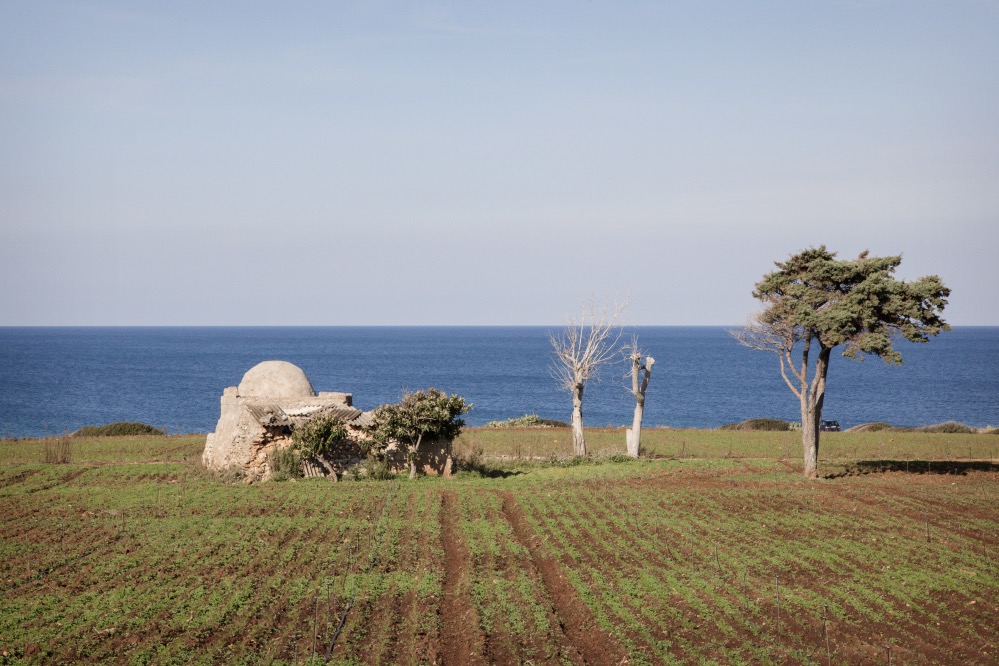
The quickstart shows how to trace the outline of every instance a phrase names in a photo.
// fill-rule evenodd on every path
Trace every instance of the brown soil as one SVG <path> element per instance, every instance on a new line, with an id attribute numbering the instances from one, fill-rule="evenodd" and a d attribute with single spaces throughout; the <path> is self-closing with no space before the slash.
<path id="1" fill-rule="evenodd" d="M 579 663 L 602 665 L 614 665 L 627 662 L 625 653 L 611 636 L 604 635 L 599 629 L 591 611 L 579 598 L 571 584 L 566 578 L 558 561 L 544 553 L 540 539 L 531 526 L 518 502 L 510 492 L 503 492 L 503 511 L 510 522 L 519 541 L 529 549 L 534 565 L 541 575 L 547 592 L 553 603 L 559 619 L 559 624 L 572 646 L 580 657 Z"/>
<path id="2" fill-rule="evenodd" d="M 469 556 L 467 548 L 458 532 L 458 498 L 452 491 L 444 491 L 441 513 L 442 527 L 441 531 L 444 559 L 443 597 L 441 611 L 442 628 L 440 657 L 444 666 L 487 663 L 483 658 L 484 638 L 479 629 L 479 619 L 470 601 Z"/>
<path id="3" fill-rule="evenodd" d="M 756 471 L 744 466 L 734 472 L 676 473 L 654 469 L 621 479 L 553 484 L 550 501 L 514 492 L 535 493 L 543 486 L 511 485 L 501 489 L 432 486 L 413 491 L 411 503 L 394 508 L 399 554 L 376 565 L 376 572 L 442 572 L 442 595 L 423 596 L 414 588 L 358 598 L 333 657 L 365 663 L 524 664 L 622 664 L 630 657 L 655 662 L 665 640 L 679 661 L 753 659 L 747 646 L 764 646 L 770 663 L 826 662 L 821 605 L 826 600 L 846 609 L 827 623 L 833 663 L 886 664 L 890 643 L 892 664 L 996 663 L 998 605 L 994 594 L 999 540 L 989 488 L 999 476 L 974 470 L 965 476 L 870 472 L 858 477 L 789 484 L 786 479 L 734 479 Z M 180 506 L 171 495 L 147 509 L 129 511 L 125 528 L 120 513 L 97 505 L 50 504 L 16 494 L 8 501 L 0 537 L 26 546 L 3 562 L 5 597 L 13 602 L 48 595 L 102 594 L 125 583 L 174 592 L 247 576 L 263 581 L 264 596 L 222 616 L 214 628 L 198 629 L 165 607 L 146 621 L 141 634 L 94 618 L 62 648 L 17 642 L 18 655 L 54 649 L 53 662 L 128 662 L 136 651 L 154 645 L 190 647 L 202 658 L 222 663 L 252 654 L 301 662 L 312 649 L 316 592 L 325 602 L 323 579 L 330 571 L 315 554 L 340 549 L 352 538 L 355 571 L 368 562 L 370 541 L 323 517 L 324 503 L 286 503 L 277 492 L 244 507 Z M 484 573 L 506 583 L 529 578 L 550 629 L 527 635 L 504 625 L 485 631 L 471 591 Z M 595 587 L 612 572 L 668 573 L 675 588 L 660 595 L 621 593 L 615 601 L 638 621 L 638 630 L 615 621 L 616 639 L 600 630 L 590 598 L 570 584 L 569 572 Z M 246 519 L 245 547 L 217 541 L 200 525 L 192 545 L 167 546 L 173 552 L 149 553 L 131 526 L 169 514 Z M 872 551 L 845 549 L 837 561 L 758 559 L 744 592 L 741 554 L 779 542 L 796 552 L 841 540 L 875 541 L 892 544 Z M 505 545 L 499 553 L 472 554 L 463 532 L 473 500 L 488 495 L 490 502 L 475 518 L 500 527 Z M 781 600 L 811 597 L 814 605 L 794 613 L 783 607 L 777 632 L 772 563 L 780 560 Z M 380 506 L 360 496 L 335 502 L 333 514 L 376 517 Z M 866 592 L 883 600 L 884 617 L 876 619 L 856 613 L 849 597 Z M 909 581 L 892 577 L 893 557 L 924 564 L 931 577 Z M 283 578 L 315 581 L 305 598 L 291 597 Z M 266 529 L 270 512 L 300 519 L 277 529 Z M 321 602 L 317 650 L 324 655 L 328 633 Z M 867 581 L 865 588 L 826 596 L 852 578 Z M 98 579 L 106 560 L 123 564 L 117 577 Z M 554 537 L 568 535 L 572 526 L 571 555 L 559 553 Z M 275 553 L 300 552 L 290 563 L 279 565 Z M 147 571 L 128 567 L 133 557 L 152 563 Z M 40 616 L 23 628 L 33 631 L 51 621 Z M 977 482 L 982 493 L 960 492 L 964 482 Z M 977 582 L 953 590 L 948 577 Z M 433 511 L 417 516 L 414 507 L 433 502 Z M 791 515 L 815 518 L 815 523 L 780 520 Z M 924 553 L 927 523 L 935 551 Z M 934 591 L 909 594 L 914 585 L 932 585 Z M 0 637 L 0 649 L 12 647 L 9 637 Z M 421 518 L 435 528 L 421 530 Z M 723 617 L 729 633 L 718 630 Z"/>
<path id="4" fill-rule="evenodd" d="M 660 501 L 664 512 L 695 509 L 700 523 L 710 525 L 713 514 L 751 518 L 760 511 L 856 517 L 868 526 L 895 521 L 902 516 L 920 526 L 925 511 L 934 516 L 930 521 L 934 539 L 955 535 L 976 538 L 983 554 L 995 543 L 995 537 L 961 526 L 961 518 L 985 520 L 990 514 L 941 499 L 925 500 L 919 486 L 914 487 L 912 476 L 901 480 L 894 471 L 883 474 L 883 485 L 874 473 L 866 479 L 874 485 L 822 484 L 812 496 L 798 493 L 789 496 L 754 495 L 747 506 L 745 495 L 726 496 L 725 489 L 736 487 L 723 477 L 651 475 L 629 479 L 627 487 L 654 490 L 652 497 L 674 498 Z M 828 625 L 833 659 L 853 663 L 886 664 L 888 643 L 892 643 L 892 663 L 987 663 L 995 649 L 992 643 L 982 644 L 983 627 L 994 626 L 995 600 L 971 599 L 952 594 L 939 604 L 910 609 L 891 586 L 879 592 L 889 606 L 906 611 L 903 615 L 876 621 L 861 617 L 831 618 Z M 608 493 L 601 483 L 582 483 L 590 487 L 571 502 L 579 537 L 570 541 L 582 560 L 562 563 L 582 571 L 614 569 L 624 571 L 640 566 L 693 567 L 690 575 L 705 578 L 717 575 L 713 555 L 701 542 L 702 533 L 698 527 L 693 553 L 683 534 L 673 534 L 673 548 L 664 547 L 660 554 L 649 550 L 649 535 L 632 535 L 627 509 L 613 491 Z M 758 612 L 756 621 L 734 626 L 736 636 L 723 637 L 712 624 L 701 622 L 698 613 L 677 596 L 668 603 L 684 620 L 672 625 L 666 617 L 659 622 L 668 635 L 699 646 L 698 653 L 725 661 L 725 653 L 703 649 L 708 644 L 739 650 L 739 642 L 772 641 L 778 649 L 770 655 L 778 663 L 798 663 L 801 649 L 809 652 L 812 660 L 826 661 L 821 616 L 782 614 L 780 635 L 777 631 L 773 582 L 758 579 L 750 581 L 750 595 Z M 780 571 L 782 588 L 822 595 L 824 581 L 843 577 L 874 578 L 884 563 L 851 558 L 844 571 L 818 567 L 797 569 L 791 562 Z M 606 543 L 585 528 L 587 521 L 608 523 L 610 534 L 624 541 L 635 538 L 634 550 Z M 742 602 L 737 579 L 720 581 L 716 584 L 734 607 Z M 767 524 L 764 531 L 779 541 L 795 542 L 806 535 Z M 954 483 L 953 479 L 918 477 L 915 482 L 933 486 Z M 710 508 L 690 498 L 711 490 L 715 506 Z M 675 642 L 670 654 L 682 660 L 684 655 Z M 901 498 L 901 506 L 886 504 L 887 498 Z M 641 642 L 619 626 L 622 632 L 641 648 Z M 663 600 L 650 600 L 649 606 L 655 606 Z M 621 602 L 638 612 L 628 600 Z M 785 651 L 784 644 L 798 652 Z"/>

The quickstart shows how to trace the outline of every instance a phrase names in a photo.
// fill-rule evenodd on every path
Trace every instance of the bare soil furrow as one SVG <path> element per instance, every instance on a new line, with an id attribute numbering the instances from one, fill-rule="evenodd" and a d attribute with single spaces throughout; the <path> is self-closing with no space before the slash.
<path id="1" fill-rule="evenodd" d="M 518 502 L 511 492 L 505 491 L 500 494 L 503 498 L 503 513 L 512 526 L 518 539 L 530 552 L 534 566 L 540 573 L 547 592 L 555 607 L 562 630 L 582 659 L 582 663 L 615 665 L 626 661 L 626 653 L 613 638 L 602 634 L 591 611 L 579 598 L 556 559 L 543 554 L 540 539 L 534 531 Z"/>
<path id="2" fill-rule="evenodd" d="M 470 599 L 469 552 L 460 535 L 458 524 L 459 512 L 457 495 L 452 491 L 446 491 L 442 493 L 441 526 L 442 547 L 444 554 L 444 576 L 441 615 L 442 625 L 440 657 L 444 666 L 487 663 L 484 658 L 485 639 L 479 628 L 479 619 Z"/>

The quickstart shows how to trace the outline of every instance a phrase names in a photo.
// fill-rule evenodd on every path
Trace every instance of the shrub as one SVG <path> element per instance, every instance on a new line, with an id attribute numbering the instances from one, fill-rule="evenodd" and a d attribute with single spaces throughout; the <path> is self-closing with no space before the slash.
<path id="1" fill-rule="evenodd" d="M 561 468 L 570 468 L 589 465 L 600 465 L 601 461 L 591 456 L 581 456 L 563 457 L 554 454 L 542 465 L 546 467 Z"/>
<path id="2" fill-rule="evenodd" d="M 125 436 L 142 436 L 147 435 L 164 436 L 166 433 L 162 430 L 140 422 L 116 422 L 101 426 L 84 426 L 75 432 L 73 436 L 86 437 Z"/>
<path id="3" fill-rule="evenodd" d="M 297 478 L 301 478 L 302 474 L 301 461 L 301 456 L 295 449 L 289 447 L 285 448 L 276 448 L 269 456 L 268 461 L 271 473 L 271 479 L 275 481 L 280 481 Z"/>
<path id="4" fill-rule="evenodd" d="M 372 454 L 367 457 L 365 464 L 365 477 L 372 480 L 389 480 L 395 478 L 395 474 L 391 471 L 387 460 L 382 456 Z"/>
<path id="5" fill-rule="evenodd" d="M 976 430 L 965 424 L 953 421 L 946 422 L 922 427 L 917 430 L 921 432 L 940 434 L 968 434 L 975 433 Z"/>
<path id="6" fill-rule="evenodd" d="M 483 476 L 488 472 L 488 467 L 484 460 L 483 449 L 479 446 L 474 446 L 465 455 L 455 455 L 453 458 L 455 473 L 470 476 Z"/>
<path id="7" fill-rule="evenodd" d="M 335 444 L 347 438 L 348 432 L 346 425 L 342 420 L 328 414 L 320 414 L 308 420 L 293 431 L 292 439 L 294 446 L 300 450 L 302 454 L 308 457 L 321 456 L 330 454 Z"/>
<path id="8" fill-rule="evenodd" d="M 350 465 L 343 470 L 339 477 L 341 481 L 362 480 L 376 480 L 378 481 L 394 479 L 396 475 L 391 470 L 385 457 L 374 451 L 368 454 L 365 460 Z"/>
<path id="9" fill-rule="evenodd" d="M 788 422 L 783 420 L 767 418 L 759 418 L 746 421 L 743 424 L 745 430 L 766 431 L 786 431 L 790 430 L 790 426 Z"/>
<path id="10" fill-rule="evenodd" d="M 723 425 L 720 429 L 725 430 L 766 431 L 788 431 L 792 429 L 791 425 L 789 422 L 778 419 L 766 418 L 755 418 L 732 424 Z"/>
<path id="11" fill-rule="evenodd" d="M 892 429 L 891 425 L 885 422 L 874 422 L 870 423 L 858 425 L 848 429 L 849 432 L 878 432 Z"/>
<path id="12" fill-rule="evenodd" d="M 241 483 L 247 481 L 247 475 L 240 467 L 230 467 L 217 471 L 211 471 L 205 470 L 205 473 L 208 477 L 213 478 L 222 483 L 227 484 Z"/>
<path id="13" fill-rule="evenodd" d="M 552 428 L 566 428 L 570 427 L 568 423 L 556 420 L 544 419 L 535 414 L 529 414 L 505 420 L 490 421 L 483 425 L 484 428 L 506 428 L 529 427 Z"/>
<path id="14" fill-rule="evenodd" d="M 338 481 L 346 481 L 359 480 L 363 478 L 365 474 L 365 470 L 361 463 L 354 463 L 344 468 L 338 476 Z"/>
<path id="15" fill-rule="evenodd" d="M 379 406 L 374 410 L 370 430 L 376 450 L 384 451 L 391 442 L 396 442 L 401 450 L 405 452 L 410 465 L 410 479 L 417 475 L 416 457 L 420 446 L 424 441 L 452 442 L 459 434 L 465 423 L 460 417 L 471 409 L 472 405 L 456 394 L 448 395 L 435 387 L 424 390 L 406 393 L 400 403 Z"/>

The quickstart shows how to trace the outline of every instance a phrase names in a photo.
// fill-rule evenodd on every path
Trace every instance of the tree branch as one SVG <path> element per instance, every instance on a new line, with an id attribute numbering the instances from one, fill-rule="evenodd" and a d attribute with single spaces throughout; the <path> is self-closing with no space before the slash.
<path id="1" fill-rule="evenodd" d="M 550 332 L 549 339 L 555 354 L 555 361 L 552 372 L 553 376 L 564 389 L 571 392 L 579 385 L 594 377 L 599 366 L 606 364 L 617 354 L 621 331 L 619 320 L 625 305 L 595 304 L 592 300 L 583 304 L 579 318 L 570 317 L 566 325 L 558 334 Z"/>

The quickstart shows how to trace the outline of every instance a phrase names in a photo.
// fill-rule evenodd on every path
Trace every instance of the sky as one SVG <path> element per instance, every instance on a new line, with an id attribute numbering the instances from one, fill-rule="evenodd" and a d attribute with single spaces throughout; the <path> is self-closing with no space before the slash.
<path id="1" fill-rule="evenodd" d="M 184 2 L 4 0 L 0 16 L 0 325 L 546 325 L 562 323 L 589 297 L 629 301 L 625 322 L 634 325 L 739 325 L 757 309 L 751 288 L 774 264 L 803 249 L 823 244 L 843 257 L 903 254 L 899 279 L 938 274 L 953 291 L 944 316 L 954 325 L 999 325 L 999 2 L 992 0 L 891 0 L 587 2 Z"/>

